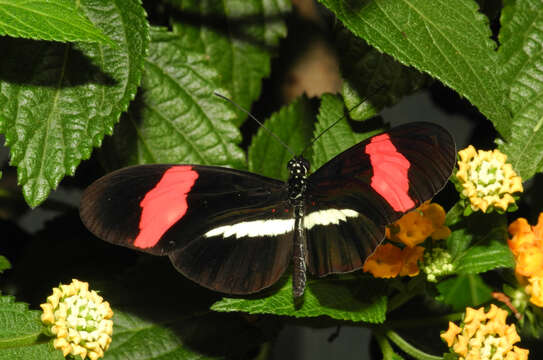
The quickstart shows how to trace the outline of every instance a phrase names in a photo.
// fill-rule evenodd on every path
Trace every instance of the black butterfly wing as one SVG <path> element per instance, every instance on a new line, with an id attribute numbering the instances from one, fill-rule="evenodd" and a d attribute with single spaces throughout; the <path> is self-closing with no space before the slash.
<path id="1" fill-rule="evenodd" d="M 385 226 L 396 220 L 404 214 L 430 199 L 443 188 L 451 174 L 455 162 L 456 152 L 454 140 L 446 130 L 437 125 L 426 123 L 413 123 L 396 127 L 387 132 L 368 139 L 352 147 L 325 164 L 309 177 L 304 224 L 307 234 L 308 268 L 311 273 L 318 276 L 351 271 L 361 268 L 366 259 L 384 238 Z"/>
<path id="2" fill-rule="evenodd" d="M 226 293 L 243 294 L 256 292 L 275 283 L 288 266 L 292 251 L 292 238 L 294 223 L 288 204 L 286 183 L 250 173 L 221 167 L 190 165 L 141 165 L 122 169 L 111 173 L 98 180 L 86 189 L 81 199 L 80 216 L 87 228 L 98 237 L 109 242 L 157 255 L 168 255 L 176 268 L 184 275 L 203 286 Z"/>

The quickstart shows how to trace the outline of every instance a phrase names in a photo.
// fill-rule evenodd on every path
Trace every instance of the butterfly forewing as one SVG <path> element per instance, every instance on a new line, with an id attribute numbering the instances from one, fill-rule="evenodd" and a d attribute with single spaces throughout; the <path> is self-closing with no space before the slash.
<path id="1" fill-rule="evenodd" d="M 387 132 L 363 141 L 340 154 L 321 167 L 309 177 L 309 187 L 306 199 L 306 217 L 304 221 L 308 234 L 308 270 L 318 276 L 355 270 L 361 267 L 366 259 L 383 239 L 385 226 L 432 197 L 446 184 L 454 165 L 456 151 L 454 142 L 450 134 L 439 126 L 426 123 L 414 123 L 394 128 Z M 319 222 L 311 221 L 311 217 L 320 217 Z"/>
<path id="2" fill-rule="evenodd" d="M 92 184 L 83 194 L 80 210 L 81 217 L 87 228 L 97 236 L 109 242 L 157 255 L 169 255 L 175 267 L 188 277 L 206 287 L 228 293 L 253 293 L 274 283 L 288 266 L 292 249 L 293 221 L 287 199 L 287 188 L 284 182 L 241 171 L 219 167 L 192 165 L 143 165 L 122 169 L 109 174 Z"/>

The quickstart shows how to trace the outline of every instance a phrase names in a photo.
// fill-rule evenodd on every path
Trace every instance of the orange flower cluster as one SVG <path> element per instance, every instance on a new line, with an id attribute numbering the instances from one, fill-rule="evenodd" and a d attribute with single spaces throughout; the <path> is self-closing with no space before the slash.
<path id="1" fill-rule="evenodd" d="M 413 211 L 406 214 L 392 225 L 386 229 L 386 235 L 387 239 L 404 244 L 403 249 L 390 243 L 379 246 L 376 250 L 366 261 L 363 267 L 363 271 L 372 273 L 374 277 L 386 278 L 390 278 L 398 276 L 415 276 L 419 274 L 418 262 L 422 260 L 425 248 L 417 245 L 423 242 L 429 237 L 435 240 L 439 239 L 443 239 L 449 236 L 450 230 L 444 225 L 445 219 L 445 212 L 440 205 L 433 203 L 424 203 L 420 207 Z"/>
<path id="2" fill-rule="evenodd" d="M 509 360 L 528 360 L 529 351 L 513 345 L 521 340 L 514 325 L 506 325 L 506 320 L 508 312 L 492 304 L 488 312 L 486 314 L 483 307 L 476 310 L 472 308 L 466 308 L 463 324 L 459 327 L 454 322 L 449 322 L 449 329 L 445 332 L 441 334 L 441 338 L 445 341 L 454 354 L 459 355 L 459 360 L 492 360 L 496 359 Z"/>
<path id="3" fill-rule="evenodd" d="M 530 226 L 525 218 L 519 218 L 509 225 L 509 231 L 512 237 L 508 242 L 510 248 L 515 258 L 516 264 L 515 271 L 520 283 L 526 286 L 525 291 L 531 296 L 529 301 L 538 306 L 543 308 L 543 213 L 540 213 L 537 226 Z"/>
<path id="4" fill-rule="evenodd" d="M 390 243 L 386 243 L 386 244 L 379 246 L 376 250 L 366 261 L 363 267 L 363 271 L 372 273 L 374 277 L 385 278 L 392 278 L 398 276 L 415 276 L 419 274 L 418 262 L 422 259 L 424 251 L 424 247 L 418 246 L 412 248 L 406 247 L 402 249 Z"/>
<path id="5" fill-rule="evenodd" d="M 386 237 L 391 240 L 397 242 L 402 243 L 409 247 L 414 247 L 423 242 L 429 237 L 435 240 L 447 238 L 451 233 L 449 228 L 444 225 L 446 215 L 444 210 L 439 204 L 426 202 L 415 210 L 404 215 L 391 226 L 386 229 Z"/>

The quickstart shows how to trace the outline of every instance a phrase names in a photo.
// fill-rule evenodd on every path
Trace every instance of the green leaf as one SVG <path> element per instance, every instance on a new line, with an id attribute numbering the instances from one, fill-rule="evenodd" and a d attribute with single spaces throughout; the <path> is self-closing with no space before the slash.
<path id="1" fill-rule="evenodd" d="M 502 14 L 499 38 L 501 45 L 498 52 L 504 83 L 508 84 L 508 107 L 513 115 L 513 119 L 509 133 L 502 133 L 505 137 L 506 142 L 500 144 L 500 149 L 508 156 L 508 160 L 524 181 L 543 169 L 543 80 L 541 76 L 541 41 L 543 41 L 543 2 L 536 0 L 520 0 L 516 1 L 506 0 Z"/>
<path id="2" fill-rule="evenodd" d="M 353 132 L 346 119 L 341 119 L 344 114 L 344 104 L 340 97 L 335 95 L 325 94 L 322 98 L 318 116 L 317 117 L 318 121 L 315 128 L 314 133 L 315 138 L 322 134 L 322 136 L 316 140 L 313 146 L 313 155 L 311 163 L 313 169 L 317 169 L 332 158 L 353 145 L 381 131 L 380 129 L 362 133 L 357 133 Z M 340 119 L 341 120 L 331 128 L 324 133 L 323 131 Z"/>
<path id="3" fill-rule="evenodd" d="M 0 296 L 0 349 L 9 348 L 22 347 L 33 343 L 41 333 L 43 329 L 40 319 L 41 311 L 29 310 L 27 304 L 21 303 L 16 303 L 14 298 L 10 296 Z"/>
<path id="4" fill-rule="evenodd" d="M 116 129 L 113 137 L 107 140 L 107 152 L 103 156 L 111 169 L 133 164 L 156 163 L 187 163 L 227 165 L 239 168 L 245 168 L 244 152 L 236 145 L 242 140 L 239 131 L 231 122 L 235 117 L 231 104 L 214 95 L 213 91 L 229 95 L 217 85 L 219 75 L 210 65 L 207 55 L 189 44 L 185 44 L 178 36 L 164 29 L 153 29 L 143 78 L 141 95 L 133 104 Z"/>
<path id="5" fill-rule="evenodd" d="M 490 39 L 491 34 L 486 17 L 478 12 L 477 4 L 471 0 L 460 0 L 453 3 L 447 0 L 400 0 L 396 1 L 380 0 L 365 1 L 343 0 L 319 0 L 327 7 L 332 10 L 348 29 L 379 50 L 392 56 L 401 63 L 414 67 L 436 78 L 465 97 L 493 122 L 499 132 L 504 135 L 509 133 L 510 117 L 503 105 L 503 86 L 496 74 L 497 64 L 497 57 L 494 49 L 497 45 Z"/>
<path id="6" fill-rule="evenodd" d="M 119 0 L 103 3 L 86 0 L 80 2 L 81 9 L 92 22 L 114 40 L 118 46 L 113 48 L 97 44 L 81 43 L 74 47 L 63 44 L 5 38 L 1 39 L 2 53 L 10 55 L 3 56 L 0 63 L 0 132 L 5 134 L 6 142 L 11 148 L 11 164 L 18 166 L 18 182 L 23 188 L 23 193 L 28 204 L 35 207 L 42 202 L 66 174 L 73 175 L 80 160 L 89 158 L 93 147 L 100 145 L 105 134 L 110 134 L 122 111 L 126 110 L 129 102 L 135 95 L 141 76 L 144 57 L 148 41 L 148 30 L 144 12 L 138 0 L 124 1 Z"/>
<path id="7" fill-rule="evenodd" d="M 401 100 L 404 96 L 412 93 L 429 83 L 431 78 L 410 67 L 403 65 L 390 56 L 382 53 L 370 46 L 364 41 L 345 29 L 341 29 L 337 35 L 338 53 L 340 57 L 341 71 L 344 79 L 342 88 L 342 92 L 347 108 L 352 109 L 349 114 L 353 120 L 363 120 L 375 115 L 386 106 L 390 106 Z"/>
<path id="8" fill-rule="evenodd" d="M 472 274 L 485 272 L 493 269 L 506 267 L 510 268 L 514 266 L 514 259 L 506 242 L 507 236 L 507 221 L 506 216 L 495 213 L 489 214 L 484 214 L 477 212 L 469 216 L 457 221 L 451 225 L 453 229 L 451 235 L 447 240 L 448 249 L 454 260 L 455 271 L 459 274 Z"/>
<path id="9" fill-rule="evenodd" d="M 498 268 L 513 268 L 515 264 L 514 258 L 508 246 L 503 239 L 501 241 L 493 240 L 486 244 L 472 246 L 454 261 L 455 271 L 460 274 L 472 274 L 481 273 Z M 500 234 L 503 235 L 501 229 L 493 229 L 493 233 L 496 235 Z"/>
<path id="10" fill-rule="evenodd" d="M 474 307 L 489 301 L 492 297 L 491 295 L 492 289 L 488 287 L 478 275 L 470 275 L 462 275 L 445 280 L 441 282 L 437 285 L 437 288 L 440 293 L 440 300 L 449 305 L 451 305 L 454 311 L 464 311 L 466 306 Z"/>
<path id="11" fill-rule="evenodd" d="M 55 349 L 51 343 L 42 344 L 27 346 L 17 347 L 2 349 L 0 347 L 0 360 L 28 359 L 51 360 L 64 360 L 65 358 L 60 350 Z"/>
<path id="12" fill-rule="evenodd" d="M 451 226 L 455 225 L 459 222 L 464 219 L 463 215 L 464 209 L 462 201 L 457 201 L 454 205 L 446 214 L 445 225 L 450 227 Z"/>
<path id="13" fill-rule="evenodd" d="M 5 272 L 3 271 L 7 270 L 11 268 L 11 265 L 7 258 L 1 255 L 0 256 L 0 273 Z"/>
<path id="14" fill-rule="evenodd" d="M 269 321 L 263 320 L 258 324 L 251 323 L 237 314 L 220 314 L 208 311 L 195 312 L 194 305 L 189 305 L 182 301 L 177 304 L 181 307 L 173 312 L 171 307 L 138 309 L 137 313 L 115 309 L 113 336 L 110 348 L 106 351 L 104 360 L 114 360 L 137 359 L 142 360 L 161 359 L 165 360 L 204 359 L 244 359 L 253 358 L 249 355 L 259 348 L 265 335 L 258 325 L 264 326 Z M 154 306 L 160 306 L 158 302 L 153 301 Z"/>
<path id="15" fill-rule="evenodd" d="M 313 131 L 314 114 L 310 102 L 307 97 L 303 96 L 287 106 L 283 107 L 279 112 L 273 114 L 264 124 L 266 128 L 285 142 L 294 153 L 292 154 L 273 136 L 261 126 L 254 137 L 248 151 L 249 171 L 261 174 L 273 178 L 286 180 L 288 177 L 287 163 L 293 156 L 302 152 L 311 139 Z"/>
<path id="16" fill-rule="evenodd" d="M 246 312 L 250 314 L 270 314 L 284 316 L 290 316 L 298 318 L 307 317 L 315 317 L 325 315 L 335 319 L 357 322 L 380 323 L 384 322 L 387 305 L 386 296 L 381 296 L 376 289 L 375 281 L 371 279 L 364 281 L 360 279 L 350 280 L 317 280 L 309 281 L 303 296 L 301 304 L 294 302 L 292 292 L 292 283 L 290 277 L 280 289 L 271 294 L 271 290 L 263 293 L 259 297 L 247 298 L 224 298 L 212 305 L 211 310 L 223 312 Z M 371 287 L 372 291 L 368 291 Z"/>
<path id="17" fill-rule="evenodd" d="M 216 357 L 208 357 L 191 350 L 190 347 L 183 343 L 174 330 L 167 327 L 118 310 L 115 310 L 113 336 L 111 346 L 105 354 L 104 360 L 138 359 L 142 360 L 149 359 L 192 359 L 197 360 L 211 359 Z"/>
<path id="18" fill-rule="evenodd" d="M 283 19 L 290 10 L 290 2 L 286 0 L 246 0 L 242 2 L 235 0 L 218 1 L 214 0 L 169 0 L 183 10 L 180 20 L 175 21 L 173 27 L 175 32 L 179 34 L 186 47 L 196 48 L 206 55 L 212 68 L 220 74 L 218 86 L 227 90 L 233 100 L 242 107 L 249 109 L 253 101 L 260 96 L 262 79 L 268 77 L 270 73 L 270 60 L 278 45 L 279 39 L 286 36 L 286 27 Z M 241 124 L 247 115 L 243 112 L 236 109 L 237 113 L 236 125 Z M 196 25 L 192 24 L 188 21 L 183 21 L 183 17 L 196 19 Z"/>
<path id="19" fill-rule="evenodd" d="M 102 33 L 100 29 L 96 27 L 77 10 L 76 2 L 69 0 L 38 0 L 34 1 L 20 0 L 4 0 L 0 2 L 0 35 L 8 35 L 14 37 L 20 37 L 24 38 L 59 41 L 65 42 L 69 41 L 76 42 L 97 42 L 114 46 L 116 44 Z"/>
<path id="20" fill-rule="evenodd" d="M 470 272 L 483 272 L 498 267 L 510 267 L 510 255 L 507 254 L 508 250 L 505 245 L 505 241 L 507 237 L 507 220 L 505 215 L 496 213 L 486 214 L 475 212 L 469 216 L 451 226 L 452 233 L 447 239 L 447 247 L 454 260 L 458 270 Z M 484 253 L 485 249 L 493 252 L 492 256 L 496 256 L 495 259 L 485 257 Z M 481 261 L 480 266 L 473 262 Z"/>
<path id="21" fill-rule="evenodd" d="M 469 246 L 473 240 L 473 235 L 465 228 L 463 227 L 452 231 L 450 236 L 446 240 L 447 244 L 447 248 L 453 259 L 459 257 Z"/>

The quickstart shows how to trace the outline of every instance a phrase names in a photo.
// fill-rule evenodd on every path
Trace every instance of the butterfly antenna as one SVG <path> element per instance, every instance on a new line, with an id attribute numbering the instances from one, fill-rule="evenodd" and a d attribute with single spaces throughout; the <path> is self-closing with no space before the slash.
<path id="1" fill-rule="evenodd" d="M 232 100 L 217 92 L 214 92 L 214 96 L 215 95 L 222 99 L 226 100 L 245 113 L 271 135 L 282 145 L 290 152 L 292 156 L 296 156 L 296 153 L 283 141 L 274 133 L 270 130 L 258 119 L 247 110 L 242 107 L 236 103 Z"/>
<path id="2" fill-rule="evenodd" d="M 305 147 L 301 153 L 302 154 L 310 147 L 323 135 L 329 130 L 346 117 L 347 115 L 344 114 L 326 128 L 318 135 Z M 373 93 L 373 94 L 364 98 L 356 105 L 351 108 L 347 111 L 348 114 L 359 106 L 365 102 L 370 98 L 376 94 L 386 86 L 382 85 Z"/>

